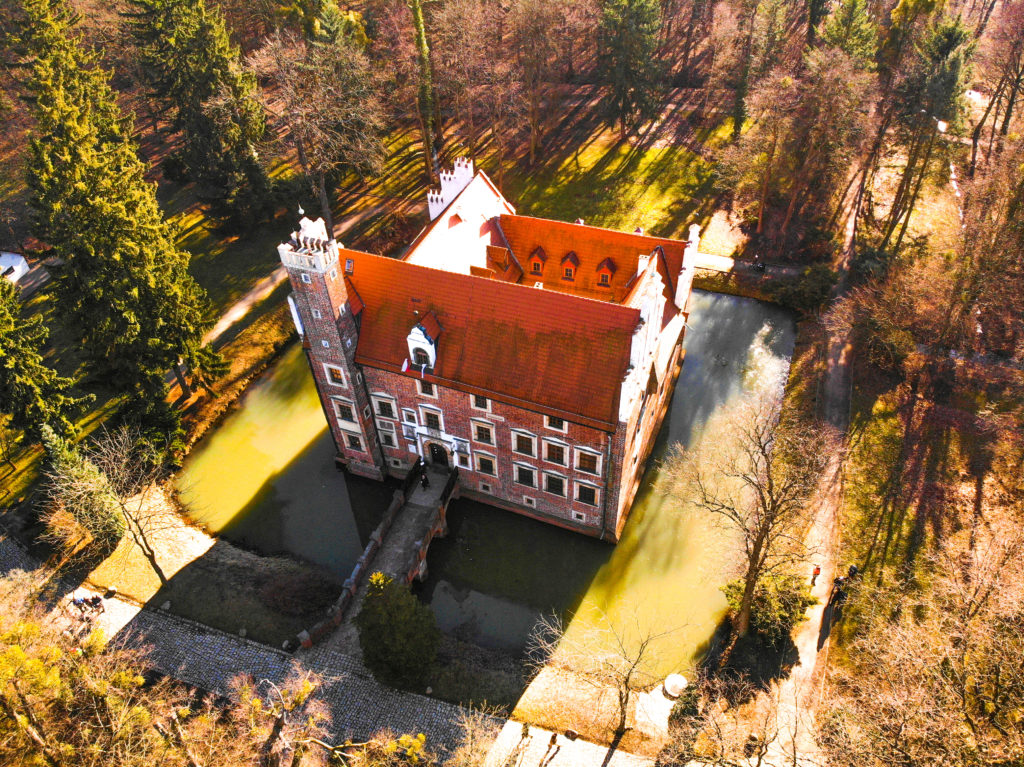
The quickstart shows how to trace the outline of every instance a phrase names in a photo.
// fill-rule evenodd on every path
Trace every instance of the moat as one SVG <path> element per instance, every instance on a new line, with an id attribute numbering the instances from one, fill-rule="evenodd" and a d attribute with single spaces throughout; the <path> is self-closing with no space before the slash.
<path id="1" fill-rule="evenodd" d="M 693 296 L 685 359 L 677 389 L 621 541 L 615 546 L 463 499 L 452 504 L 449 519 L 451 535 L 432 544 L 428 559 L 429 577 L 416 591 L 433 609 L 442 628 L 478 644 L 519 651 L 539 615 L 555 612 L 569 617 L 569 631 L 596 620 L 628 623 L 656 632 L 669 631 L 657 653 L 666 671 L 686 667 L 719 622 L 726 605 L 719 588 L 731 575 L 721 531 L 708 526 L 702 515 L 685 513 L 684 503 L 666 494 L 658 465 L 673 444 L 693 445 L 728 403 L 757 386 L 782 386 L 793 349 L 796 328 L 791 314 L 777 307 L 752 300 L 696 291 Z M 332 445 L 302 352 L 296 345 L 247 392 L 237 411 L 194 451 L 179 479 L 183 499 L 197 522 L 231 540 L 266 553 L 289 553 L 324 567 L 345 578 L 390 498 L 390 486 L 343 475 L 334 468 Z"/>

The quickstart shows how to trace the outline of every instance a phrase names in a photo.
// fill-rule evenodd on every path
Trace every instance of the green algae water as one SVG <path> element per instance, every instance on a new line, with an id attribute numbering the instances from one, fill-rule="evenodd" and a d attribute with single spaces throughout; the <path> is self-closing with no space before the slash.
<path id="1" fill-rule="evenodd" d="M 536 619 L 545 612 L 566 615 L 568 638 L 611 628 L 633 642 L 641 634 L 659 634 L 654 651 L 662 673 L 688 668 L 703 648 L 727 608 L 720 588 L 735 572 L 727 533 L 683 500 L 667 495 L 659 464 L 674 445 L 695 446 L 702 438 L 715 439 L 715 419 L 749 391 L 783 387 L 796 336 L 793 315 L 775 306 L 747 299 L 698 291 L 693 296 L 685 344 L 686 356 L 672 403 L 620 542 L 613 546 L 519 516 L 460 499 L 450 510 L 451 536 L 433 543 L 428 558 L 430 574 L 419 595 L 432 606 L 441 628 L 484 644 L 511 650 L 521 650 Z"/>
<path id="2" fill-rule="evenodd" d="M 233 542 L 266 554 L 290 554 L 324 567 L 341 578 L 347 577 L 390 498 L 391 488 L 385 484 L 348 478 L 334 466 L 335 450 L 301 346 L 296 343 L 245 392 L 236 409 L 192 451 L 175 483 L 191 520 Z"/>

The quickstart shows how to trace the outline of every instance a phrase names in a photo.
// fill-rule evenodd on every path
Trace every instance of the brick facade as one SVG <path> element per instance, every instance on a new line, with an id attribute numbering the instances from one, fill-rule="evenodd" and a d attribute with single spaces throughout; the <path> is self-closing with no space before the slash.
<path id="1" fill-rule="evenodd" d="M 337 450 L 337 460 L 351 471 L 368 477 L 405 476 L 416 459 L 458 467 L 462 495 L 610 541 L 618 541 L 674 390 L 679 371 L 696 231 L 682 254 L 684 243 L 559 224 L 542 229 L 554 257 L 566 247 L 581 269 L 611 262 L 606 253 L 614 252 L 618 276 L 611 285 L 621 298 L 570 297 L 551 299 L 553 290 L 524 286 L 498 219 L 518 228 L 517 237 L 529 242 L 529 220 L 499 214 L 507 205 L 482 173 L 442 206 L 434 223 L 418 237 L 400 269 L 392 260 L 340 249 L 321 224 L 304 219 L 291 242 L 278 247 L 294 290 L 289 299 Z M 483 270 L 472 258 L 481 246 L 489 255 L 501 250 L 505 272 Z M 499 331 L 492 339 L 468 341 L 481 321 Z M 550 345 L 553 331 L 567 326 L 576 328 L 557 346 Z M 494 344 L 511 344 L 516 356 Z M 502 280 L 523 285 L 500 286 Z"/>

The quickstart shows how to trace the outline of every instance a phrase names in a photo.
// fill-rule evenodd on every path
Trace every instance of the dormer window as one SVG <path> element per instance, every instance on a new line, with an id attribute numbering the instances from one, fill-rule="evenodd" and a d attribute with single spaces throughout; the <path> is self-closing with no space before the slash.
<path id="1" fill-rule="evenodd" d="M 408 363 L 420 372 L 432 370 L 437 365 L 437 348 L 438 338 L 442 329 L 434 312 L 430 311 L 415 324 L 407 337 L 407 343 L 409 352 Z"/>
<path id="2" fill-rule="evenodd" d="M 576 271 L 579 266 L 579 260 L 575 253 L 571 251 L 561 260 L 561 265 L 563 272 L 563 279 L 569 281 L 575 280 Z"/>
<path id="3" fill-rule="evenodd" d="M 599 284 L 602 286 L 610 286 L 610 275 L 607 273 L 603 273 L 599 275 Z"/>
<path id="4" fill-rule="evenodd" d="M 604 287 L 609 287 L 611 284 L 611 279 L 616 270 L 616 266 L 610 258 L 606 258 L 597 266 L 598 281 L 598 285 Z"/>
<path id="5" fill-rule="evenodd" d="M 542 247 L 538 246 L 531 254 L 529 259 L 530 267 L 530 273 L 533 275 L 541 275 L 543 271 L 543 266 L 547 257 Z"/>

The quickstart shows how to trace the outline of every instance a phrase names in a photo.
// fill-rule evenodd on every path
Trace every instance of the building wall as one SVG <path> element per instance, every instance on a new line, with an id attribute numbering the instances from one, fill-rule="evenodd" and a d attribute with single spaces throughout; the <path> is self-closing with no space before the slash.
<path id="1" fill-rule="evenodd" d="M 403 474 L 418 457 L 431 461 L 431 443 L 443 449 L 449 465 L 459 465 L 461 484 L 475 495 L 498 505 L 599 536 L 604 528 L 611 529 L 614 521 L 614 498 L 606 495 L 608 470 L 617 463 L 615 455 L 610 461 L 608 451 L 612 435 L 597 429 L 566 421 L 564 432 L 549 427 L 546 415 L 488 399 L 488 410 L 477 409 L 471 394 L 434 384 L 435 397 L 421 394 L 420 377 L 364 367 L 363 372 L 374 407 L 378 432 L 386 443 L 388 434 L 394 434 L 394 445 L 382 447 L 390 473 Z M 524 455 L 514 450 L 514 436 L 517 432 L 532 438 L 533 456 Z M 564 497 L 547 491 L 545 473 L 563 479 Z M 516 482 L 518 466 L 533 469 L 534 487 Z M 582 453 L 597 457 L 597 476 L 580 468 Z M 577 499 L 580 485 L 595 489 L 595 506 Z M 551 455 L 546 445 L 563 447 L 565 461 L 562 466 L 548 459 Z M 438 414 L 441 429 L 426 426 L 426 412 Z M 480 440 L 475 426 L 490 427 L 491 443 Z M 482 458 L 492 459 L 495 474 L 485 473 Z M 407 422 L 410 409 L 415 415 L 416 425 Z M 390 418 L 387 407 L 381 408 L 381 403 L 390 403 Z"/>
<path id="2" fill-rule="evenodd" d="M 348 305 L 347 294 L 335 253 L 333 258 L 289 258 L 284 261 L 294 291 L 290 298 L 300 319 L 303 345 L 315 380 L 322 408 L 338 452 L 338 460 L 344 463 L 355 473 L 379 479 L 384 478 L 384 459 L 373 424 L 371 405 L 359 367 L 354 360 L 357 338 L 355 321 Z M 339 418 L 339 412 L 346 412 L 342 406 L 349 406 L 351 419 Z"/>

